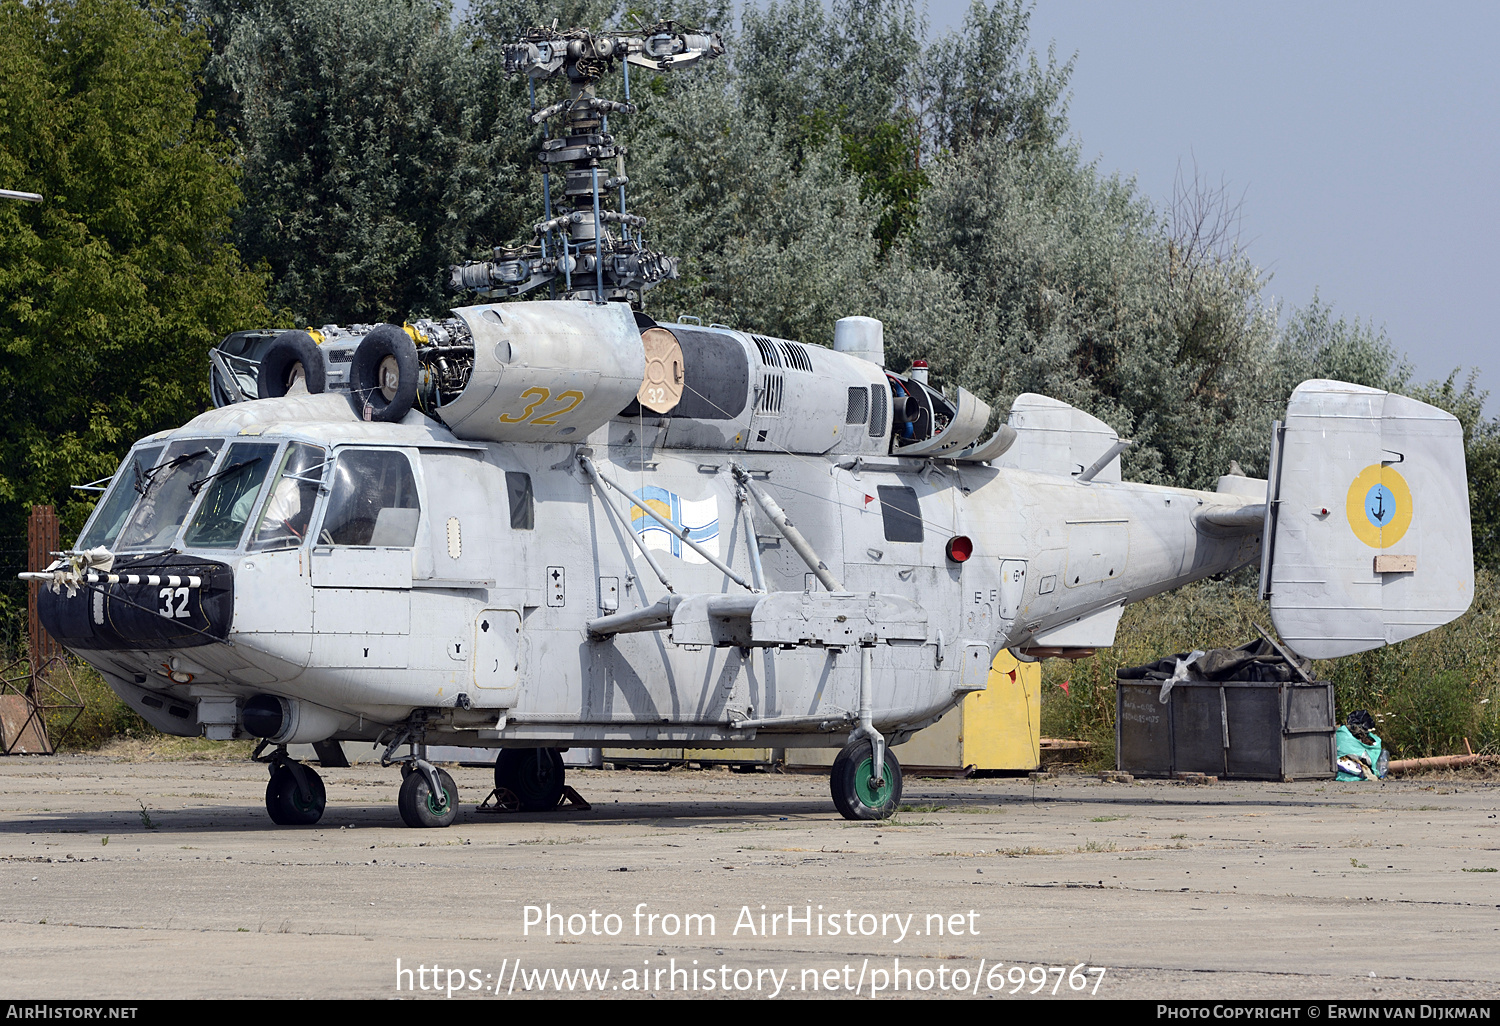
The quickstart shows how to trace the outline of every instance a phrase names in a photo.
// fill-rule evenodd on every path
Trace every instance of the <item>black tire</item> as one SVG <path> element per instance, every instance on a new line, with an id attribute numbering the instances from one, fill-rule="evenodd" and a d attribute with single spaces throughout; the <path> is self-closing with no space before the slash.
<path id="1" fill-rule="evenodd" d="M 295 330 L 283 333 L 274 340 L 261 358 L 257 378 L 258 398 L 279 398 L 286 394 L 296 372 L 300 367 L 308 393 L 314 394 L 323 393 L 326 387 L 326 371 L 323 356 L 309 333 Z"/>
<path id="2" fill-rule="evenodd" d="M 419 366 L 415 344 L 402 328 L 389 324 L 381 324 L 374 328 L 362 339 L 354 353 L 350 367 L 351 396 L 358 414 L 362 416 L 364 404 L 370 405 L 372 421 L 399 422 L 412 408 L 416 400 Z"/>
<path id="3" fill-rule="evenodd" d="M 458 791 L 452 778 L 446 771 L 438 770 L 437 775 L 447 797 L 447 806 L 438 810 L 425 773 L 418 771 L 409 773 L 403 780 L 398 797 L 398 809 L 407 826 L 415 828 L 448 827 L 456 818 L 458 806 Z"/>
<path id="4" fill-rule="evenodd" d="M 902 773 L 898 761 L 888 746 L 885 753 L 884 787 L 873 789 L 869 783 L 873 766 L 873 744 L 867 738 L 845 747 L 835 759 L 830 776 L 833 801 L 840 814 L 848 820 L 883 820 L 894 814 L 899 805 L 902 789 Z"/>
<path id="5" fill-rule="evenodd" d="M 565 769 L 561 755 L 556 749 L 503 749 L 497 758 L 495 770 L 496 788 L 507 788 L 515 794 L 523 811 L 548 811 L 556 808 L 561 801 L 565 782 Z"/>
<path id="6" fill-rule="evenodd" d="M 273 822 L 279 825 L 313 825 L 319 821 L 326 807 L 326 791 L 320 776 L 310 768 L 303 766 L 312 795 L 312 802 L 305 800 L 299 792 L 293 771 L 284 766 L 279 766 L 272 771 L 266 792 L 266 805 L 268 813 Z"/>

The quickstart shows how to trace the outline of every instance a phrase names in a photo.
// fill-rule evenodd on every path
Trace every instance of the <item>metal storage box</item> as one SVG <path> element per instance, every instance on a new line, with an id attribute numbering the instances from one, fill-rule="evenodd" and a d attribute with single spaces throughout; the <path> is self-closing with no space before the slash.
<path id="1" fill-rule="evenodd" d="M 1335 774 L 1335 710 L 1333 685 L 1329 682 L 1178 681 L 1172 686 L 1166 703 L 1159 702 L 1162 681 L 1118 679 L 1117 685 L 1116 736 L 1117 768 L 1139 776 L 1170 776 L 1181 773 L 1200 773 L 1227 778 L 1280 780 L 1332 778 Z"/>

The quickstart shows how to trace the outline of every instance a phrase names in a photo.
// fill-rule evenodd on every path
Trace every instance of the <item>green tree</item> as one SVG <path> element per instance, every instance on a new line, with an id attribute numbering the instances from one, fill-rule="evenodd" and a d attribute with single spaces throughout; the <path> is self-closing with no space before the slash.
<path id="1" fill-rule="evenodd" d="M 998 0 L 990 7 L 982 0 L 972 0 L 963 25 L 935 42 L 924 54 L 921 81 L 923 117 L 930 148 L 958 149 L 982 139 L 994 138 L 1026 148 L 1056 148 L 1066 131 L 1066 90 L 1074 61 L 1059 63 L 1051 46 L 1044 65 L 1031 47 L 1029 35 L 1030 4 L 1017 0 Z"/>
<path id="2" fill-rule="evenodd" d="M 918 104 L 924 25 L 910 0 L 835 0 L 829 13 L 818 0 L 789 0 L 744 11 L 744 33 L 736 42 L 737 79 L 749 119 L 775 132 L 796 162 L 836 138 L 841 146 L 845 168 L 859 179 L 862 199 L 876 204 L 874 232 L 883 253 L 911 229 L 926 177 L 921 167 Z"/>
<path id="3" fill-rule="evenodd" d="M 485 29 L 514 31 L 506 14 L 530 11 L 485 4 L 458 25 L 446 0 L 224 0 L 202 8 L 222 49 L 213 62 L 213 78 L 235 101 L 231 119 L 245 170 L 246 202 L 237 215 L 238 238 L 248 259 L 267 262 L 275 276 L 272 300 L 301 323 L 368 322 L 445 309 L 448 265 L 516 235 L 531 215 L 532 179 L 521 163 L 535 131 L 525 124 L 525 83 L 504 78 L 499 40 L 486 36 Z"/>
<path id="4" fill-rule="evenodd" d="M 171 6 L 111 0 L 0 2 L 0 181 L 45 195 L 40 206 L 0 205 L 0 504 L 5 533 L 21 533 L 27 505 L 47 502 L 59 507 L 66 536 L 80 528 L 93 500 L 69 486 L 110 474 L 135 438 L 187 420 L 207 405 L 204 350 L 229 330 L 265 321 L 265 275 L 247 269 L 229 240 L 230 212 L 240 199 L 232 150 L 210 122 L 196 116 L 206 45 L 201 33 L 184 29 Z"/>
<path id="5" fill-rule="evenodd" d="M 932 184 L 924 196 L 913 242 L 878 284 L 892 367 L 917 356 L 928 358 L 944 384 L 962 385 L 1004 412 L 1019 392 L 1036 391 L 1067 401 L 1105 420 L 1137 444 L 1126 456 L 1126 472 L 1143 481 L 1209 486 L 1237 458 L 1249 469 L 1264 462 L 1267 432 L 1273 414 L 1262 369 L 1274 355 L 1275 317 L 1259 303 L 1260 274 L 1234 251 L 1210 262 L 1189 280 L 1173 273 L 1173 242 L 1163 220 L 1127 181 L 1102 177 L 1070 147 L 1024 144 L 1001 135 L 988 135 L 947 153 L 928 169 Z"/>

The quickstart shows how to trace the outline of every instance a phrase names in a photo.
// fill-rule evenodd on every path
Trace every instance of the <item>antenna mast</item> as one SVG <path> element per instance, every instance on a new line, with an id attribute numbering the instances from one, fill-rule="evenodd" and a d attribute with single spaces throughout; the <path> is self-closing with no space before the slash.
<path id="1" fill-rule="evenodd" d="M 487 297 L 511 297 L 547 284 L 551 297 L 599 302 L 624 300 L 639 308 L 642 292 L 677 276 L 677 260 L 649 249 L 643 239 L 644 218 L 627 213 L 624 158 L 629 149 L 609 133 L 608 114 L 635 114 L 629 95 L 630 65 L 664 71 L 719 57 L 725 52 L 719 32 L 683 29 L 665 20 L 639 36 L 585 30 L 532 29 L 504 48 L 506 73 L 527 75 L 531 104 L 530 124 L 543 126 L 543 140 L 536 156 L 542 170 L 544 219 L 533 226 L 534 242 L 518 247 L 496 247 L 492 259 L 453 266 L 451 285 Z M 567 77 L 570 98 L 538 111 L 536 84 L 562 73 Z M 623 62 L 625 101 L 602 99 L 595 94 L 599 80 L 618 62 Z M 564 187 L 554 210 L 552 176 L 560 176 Z M 561 117 L 560 135 L 552 138 L 547 122 Z"/>

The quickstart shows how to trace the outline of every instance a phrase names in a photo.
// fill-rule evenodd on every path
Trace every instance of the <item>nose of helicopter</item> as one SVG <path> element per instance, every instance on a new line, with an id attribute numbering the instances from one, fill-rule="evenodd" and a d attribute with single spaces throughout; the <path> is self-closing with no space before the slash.
<path id="1" fill-rule="evenodd" d="M 232 622 L 234 598 L 233 571 L 222 562 L 179 553 L 117 557 L 109 571 L 84 570 L 74 579 L 43 586 L 38 597 L 38 614 L 43 628 L 59 642 L 69 649 L 154 650 L 200 647 L 226 640 Z"/>

